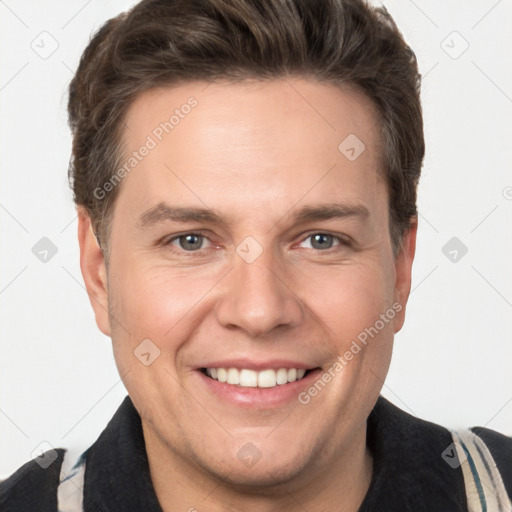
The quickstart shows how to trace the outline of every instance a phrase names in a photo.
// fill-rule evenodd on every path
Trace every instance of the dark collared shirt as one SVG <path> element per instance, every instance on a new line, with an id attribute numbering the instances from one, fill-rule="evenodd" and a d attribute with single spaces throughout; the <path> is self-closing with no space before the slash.
<path id="1" fill-rule="evenodd" d="M 380 396 L 368 419 L 367 444 L 373 456 L 374 468 L 370 487 L 359 512 L 413 512 L 454 512 L 467 511 L 463 474 L 460 468 L 453 469 L 441 455 L 452 442 L 451 432 L 441 426 L 415 418 L 401 410 Z M 87 451 L 84 491 L 84 512 L 135 511 L 162 512 L 150 476 L 140 417 L 130 400 L 127 396 L 100 437 Z M 46 470 L 34 461 L 29 462 L 0 484 L 0 512 L 55 512 L 57 508 L 57 489 L 64 450 L 58 449 L 58 457 Z M 473 428 L 474 432 L 484 440 L 493 456 L 503 479 L 508 495 L 512 500 L 512 438 L 484 428 Z"/>

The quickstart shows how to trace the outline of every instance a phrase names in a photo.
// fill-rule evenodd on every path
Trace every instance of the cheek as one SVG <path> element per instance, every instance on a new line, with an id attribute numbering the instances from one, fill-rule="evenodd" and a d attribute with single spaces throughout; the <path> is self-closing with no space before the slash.
<path id="1" fill-rule="evenodd" d="M 393 298 L 392 273 L 383 270 L 382 265 L 348 265 L 324 269 L 321 273 L 317 271 L 304 274 L 297 286 L 301 291 L 300 296 L 304 297 L 304 301 L 317 317 L 321 319 L 336 339 L 341 339 L 345 341 L 353 339 L 364 329 L 371 326 L 379 319 L 379 315 L 384 313 L 392 306 Z"/>
<path id="2" fill-rule="evenodd" d="M 112 312 L 126 328 L 126 331 L 118 329 L 116 333 L 119 337 L 124 338 L 122 350 L 132 349 L 144 339 L 149 338 L 163 351 L 176 350 L 185 333 L 184 328 L 188 332 L 194 329 L 197 319 L 198 313 L 204 309 L 204 303 L 208 303 L 208 295 L 217 280 L 212 272 L 207 273 L 200 271 L 191 273 L 189 269 L 185 271 L 157 266 L 147 268 L 135 261 L 126 263 L 125 270 L 114 277 L 112 284 Z M 131 343 L 126 343 L 127 336 L 131 339 Z"/>
<path id="3" fill-rule="evenodd" d="M 109 297 L 111 315 L 119 322 L 110 322 L 117 326 L 112 331 L 113 349 L 118 370 L 129 393 L 141 409 L 150 410 L 150 404 L 158 402 L 158 398 L 163 386 L 170 385 L 165 391 L 171 401 L 179 398 L 179 390 L 173 385 L 179 365 L 180 347 L 190 339 L 194 330 L 204 316 L 206 300 L 203 305 L 203 300 L 216 281 L 210 282 L 205 276 L 177 275 L 175 271 L 157 267 L 149 269 L 142 268 L 140 264 L 132 262 L 128 272 L 119 265 L 117 275 L 112 276 Z"/>

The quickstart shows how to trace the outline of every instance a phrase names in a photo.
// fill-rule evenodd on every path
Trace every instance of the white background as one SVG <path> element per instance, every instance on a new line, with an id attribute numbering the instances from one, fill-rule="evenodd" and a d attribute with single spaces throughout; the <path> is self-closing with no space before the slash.
<path id="1" fill-rule="evenodd" d="M 406 326 L 396 339 L 394 360 L 382 393 L 404 410 L 449 427 L 482 425 L 512 435 L 512 267 L 510 263 L 512 251 L 512 71 L 511 2 L 506 0 L 425 1 L 394 0 L 385 2 L 416 54 L 424 77 L 423 96 L 427 150 L 419 194 L 420 223 L 417 255 Z M 0 477 L 5 477 L 26 461 L 43 440 L 56 447 L 86 447 L 95 440 L 126 394 L 114 364 L 110 343 L 97 329 L 80 274 L 75 212 L 66 176 L 71 140 L 66 123 L 66 89 L 92 30 L 133 3 L 125 1 L 26 1 L 0 0 L 1 67 L 0 82 L 0 150 L 1 172 L 0 217 Z M 49 237 L 59 250 L 48 263 L 39 262 L 30 249 L 43 237 Z M 454 263 L 443 254 L 442 247 L 455 235 L 469 248 L 467 254 Z M 51 50 L 58 43 L 57 51 L 43 60 L 30 45 Z M 466 43 L 470 46 L 459 56 Z"/>

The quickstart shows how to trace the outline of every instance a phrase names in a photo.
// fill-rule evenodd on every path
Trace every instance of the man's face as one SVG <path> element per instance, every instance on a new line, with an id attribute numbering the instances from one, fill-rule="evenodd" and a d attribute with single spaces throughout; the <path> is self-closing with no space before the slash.
<path id="1" fill-rule="evenodd" d="M 360 94 L 311 81 L 295 80 L 230 84 L 191 83 L 147 92 L 138 97 L 128 110 L 124 140 L 127 159 L 143 145 L 152 146 L 148 136 L 156 143 L 124 178 L 113 210 L 107 292 L 88 283 L 98 324 L 112 338 L 116 362 L 125 385 L 142 418 L 146 442 L 166 449 L 186 467 L 233 482 L 255 485 L 284 481 L 301 474 L 319 472 L 358 446 L 364 446 L 365 421 L 380 392 L 389 365 L 394 332 L 401 328 L 409 287 L 414 240 L 395 259 L 389 233 L 388 199 L 385 183 L 378 172 L 380 157 L 376 117 L 370 101 Z M 249 387 L 216 380 L 205 374 L 207 369 L 223 381 L 226 368 L 229 380 L 239 377 Z M 82 261 L 101 261 L 91 242 Z M 179 108 L 169 133 L 157 128 L 173 114 Z M 296 368 L 305 377 L 293 381 Z M 82 233 L 87 221 L 81 216 Z"/>

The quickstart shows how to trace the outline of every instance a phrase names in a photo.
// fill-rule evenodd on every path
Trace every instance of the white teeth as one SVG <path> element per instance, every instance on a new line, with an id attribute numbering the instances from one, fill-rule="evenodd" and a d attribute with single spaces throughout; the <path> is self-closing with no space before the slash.
<path id="1" fill-rule="evenodd" d="M 244 369 L 240 371 L 240 385 L 246 387 L 257 387 L 258 383 L 258 373 L 255 371 L 247 369 Z"/>
<path id="2" fill-rule="evenodd" d="M 238 385 L 240 382 L 240 377 L 239 372 L 236 368 L 231 368 L 227 370 L 227 383 L 229 384 Z"/>
<path id="3" fill-rule="evenodd" d="M 227 373 L 226 369 L 222 368 L 218 368 L 217 370 L 218 376 L 218 381 L 221 382 L 226 382 L 227 380 Z M 213 379 L 213 374 L 212 377 Z"/>
<path id="4" fill-rule="evenodd" d="M 272 368 L 267 370 L 261 371 L 258 374 L 258 387 L 263 387 L 267 388 L 276 386 L 276 372 Z"/>
<path id="5" fill-rule="evenodd" d="M 281 368 L 277 370 L 272 369 L 268 369 L 258 372 L 250 369 L 222 368 L 207 368 L 205 373 L 213 379 L 223 383 L 245 387 L 252 387 L 269 388 L 302 379 L 306 373 L 306 369 L 289 368 L 291 369 Z"/>
<path id="6" fill-rule="evenodd" d="M 288 373 L 287 369 L 284 368 L 280 368 L 276 373 L 276 381 L 278 385 L 286 384 L 288 381 Z"/>

